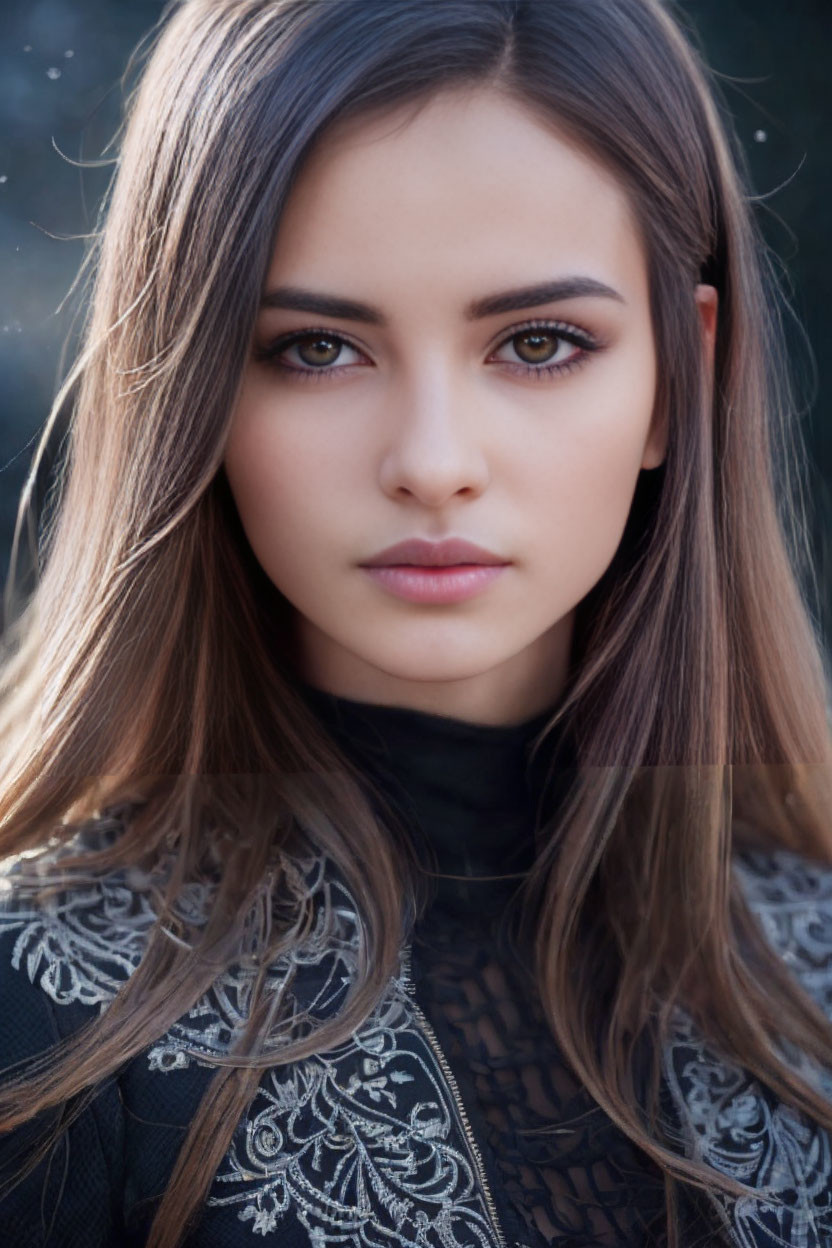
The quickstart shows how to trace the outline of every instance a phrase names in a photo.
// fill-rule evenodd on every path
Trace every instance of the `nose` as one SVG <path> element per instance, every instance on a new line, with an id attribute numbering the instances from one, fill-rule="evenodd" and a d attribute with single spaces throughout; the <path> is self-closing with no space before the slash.
<path id="1" fill-rule="evenodd" d="M 486 487 L 490 473 L 484 438 L 484 424 L 472 381 L 454 374 L 450 365 L 435 366 L 426 374 L 423 359 L 421 376 L 403 379 L 395 394 L 391 394 L 390 433 L 380 467 L 381 487 L 391 496 L 411 495 L 428 506 L 437 507 L 456 494 L 479 494 Z"/>

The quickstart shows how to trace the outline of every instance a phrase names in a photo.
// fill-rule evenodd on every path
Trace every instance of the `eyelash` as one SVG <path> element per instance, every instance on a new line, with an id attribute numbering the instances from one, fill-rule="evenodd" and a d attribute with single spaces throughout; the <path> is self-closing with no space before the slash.
<path id="1" fill-rule="evenodd" d="M 526 323 L 514 329 L 497 344 L 495 352 L 516 338 L 535 329 L 547 330 L 555 337 L 581 348 L 580 353 L 561 363 L 536 366 L 520 362 L 509 365 L 511 371 L 536 380 L 546 380 L 555 375 L 564 375 L 585 364 L 593 353 L 604 346 L 592 335 L 576 326 L 561 322 L 535 320 Z M 317 368 L 300 368 L 282 363 L 278 357 L 299 341 L 320 336 L 335 344 L 343 344 L 362 354 L 361 349 L 345 337 L 326 328 L 322 327 L 295 331 L 278 339 L 264 347 L 255 348 L 254 358 L 301 382 L 320 382 L 349 369 L 364 365 L 334 365 Z"/>

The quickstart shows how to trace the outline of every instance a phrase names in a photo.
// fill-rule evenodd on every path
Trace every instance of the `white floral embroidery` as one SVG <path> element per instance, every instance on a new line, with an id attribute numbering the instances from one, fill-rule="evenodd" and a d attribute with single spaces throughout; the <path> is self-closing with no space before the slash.
<path id="1" fill-rule="evenodd" d="M 484 1199 L 455 1110 L 453 1097 L 429 1046 L 414 1020 L 413 1005 L 398 975 L 393 977 L 372 1016 L 341 1046 L 301 1061 L 268 1069 L 217 1173 L 208 1206 L 238 1206 L 238 1215 L 257 1234 L 270 1235 L 290 1208 L 308 1232 L 311 1245 L 399 1245 L 489 1248 L 495 1243 Z M 292 1040 L 304 1032 L 308 1019 L 335 1014 L 357 974 L 360 930 L 357 910 L 349 893 L 318 856 L 303 863 L 304 885 L 314 904 L 316 919 L 306 940 L 272 964 L 267 992 L 292 982 L 291 1001 L 298 1019 L 291 1029 Z M 150 1051 L 154 1069 L 180 1070 L 190 1059 L 224 1050 L 246 1016 L 253 975 L 237 966 L 220 976 L 204 999 Z M 286 1037 L 274 1039 L 276 1057 Z"/>
<path id="2" fill-rule="evenodd" d="M 446 1081 L 412 1016 L 408 999 L 398 980 L 392 981 L 391 990 L 370 1018 L 347 1042 L 325 1054 L 268 1071 L 220 1169 L 208 1204 L 240 1204 L 239 1216 L 263 1236 L 273 1231 L 291 1206 L 315 1245 L 350 1244 L 440 1245 L 451 1248 L 466 1244 L 486 1246 L 495 1244 L 484 1201 Z"/>
<path id="3" fill-rule="evenodd" d="M 157 919 L 146 889 L 138 887 L 138 874 L 128 867 L 70 889 L 59 887 L 49 896 L 34 897 L 30 881 L 21 883 L 18 859 L 0 863 L 0 933 L 20 929 L 11 954 L 12 967 L 19 970 L 24 960 L 30 982 L 37 982 L 56 1004 L 80 1003 L 105 1010 L 123 983 L 140 964 L 150 931 Z M 61 859 L 84 845 L 98 849 L 112 842 L 121 829 L 117 818 L 111 818 L 82 830 L 78 837 L 39 859 L 38 885 L 56 884 L 62 879 L 57 868 L 50 879 L 45 867 L 59 868 Z M 205 911 L 207 890 L 204 884 L 192 883 L 183 888 L 176 910 L 186 919 Z"/>
<path id="4" fill-rule="evenodd" d="M 306 937 L 269 966 L 265 984 L 266 995 L 283 991 L 287 984 L 292 987 L 282 1011 L 284 1017 L 293 1009 L 293 1019 L 289 1037 L 279 1031 L 269 1042 L 277 1054 L 288 1038 L 295 1039 L 309 1029 L 303 1015 L 329 1014 L 343 996 L 355 973 L 353 952 L 358 942 L 358 918 L 343 886 L 326 871 L 326 859 L 319 854 L 284 864 L 284 884 L 293 895 L 307 897 L 314 917 Z M 164 1071 L 185 1068 L 191 1060 L 227 1053 L 249 1016 L 256 969 L 235 964 L 219 976 L 198 1003 L 161 1038 L 149 1052 L 150 1068 Z"/>
<path id="5" fill-rule="evenodd" d="M 128 886 L 123 871 L 70 891 L 63 889 L 48 897 L 34 898 L 19 878 L 19 859 L 9 859 L 2 864 L 2 904 L 0 908 L 0 932 L 20 930 L 10 955 L 13 967 L 19 970 L 25 959 L 25 969 L 32 983 L 37 982 L 56 1004 L 78 1002 L 105 1010 L 120 986 L 139 964 L 147 935 L 155 919 L 145 897 Z M 43 868 L 56 863 L 77 846 L 69 843 L 41 860 L 38 883 L 49 883 Z M 106 822 L 94 840 L 97 848 L 118 831 L 115 822 Z"/>
<path id="6" fill-rule="evenodd" d="M 711 1197 L 727 1230 L 739 1248 L 756 1248 L 760 1244 L 781 1244 L 796 1248 L 828 1248 L 832 1241 L 832 1135 L 782 1103 L 749 1074 L 729 1062 L 700 1036 L 686 1012 L 679 1010 L 664 1057 L 666 1077 L 683 1121 L 688 1124 L 689 1152 L 693 1157 L 755 1189 L 756 1196 L 737 1199 L 716 1194 Z M 747 852 L 735 859 L 735 873 L 763 931 L 820 1005 L 832 1013 L 832 868 L 812 863 L 786 850 Z M 832 1100 L 832 1073 L 784 1043 L 783 1049 L 795 1066 Z"/>
<path id="7" fill-rule="evenodd" d="M 736 860 L 735 870 L 744 892 L 770 943 L 798 975 L 802 984 L 827 1014 L 832 1018 L 832 868 L 812 862 L 793 852 L 778 849 L 770 852 L 748 851 Z"/>
<path id="8" fill-rule="evenodd" d="M 370 1018 L 341 1046 L 302 1061 L 267 1069 L 253 1101 L 240 1123 L 206 1204 L 235 1207 L 254 1234 L 270 1234 L 290 1208 L 307 1231 L 311 1245 L 401 1245 L 410 1248 L 497 1248 L 497 1241 L 452 1093 L 417 1022 L 399 971 Z M 146 897 L 134 895 L 118 872 L 87 890 L 66 894 L 37 909 L 12 896 L 0 910 L 0 931 L 20 927 L 14 966 L 26 950 L 29 978 L 34 982 L 41 962 L 45 963 L 39 982 L 58 1004 L 78 999 L 105 1009 L 125 977 L 139 964 L 144 941 L 155 918 Z M 315 918 L 304 940 L 270 966 L 266 991 L 278 991 L 290 982 L 291 1039 L 295 1040 L 319 1018 L 336 1012 L 356 977 L 360 928 L 355 903 L 324 857 L 314 855 L 287 866 L 289 885 L 310 898 Z M 149 1069 L 169 1073 L 227 1051 L 249 1012 L 254 969 L 237 965 L 222 973 L 201 1000 L 148 1051 Z M 284 1030 L 273 1037 L 276 1059 L 288 1038 Z M 186 901 L 193 918 L 199 908 L 197 896 Z M 54 992 L 53 984 L 70 981 L 67 991 Z M 116 961 L 114 973 L 101 966 Z"/>
<path id="9" fill-rule="evenodd" d="M 666 1077 L 691 1129 L 691 1156 L 755 1189 L 755 1196 L 736 1199 L 716 1193 L 711 1196 L 740 1248 L 756 1248 L 761 1243 L 780 1243 L 796 1248 L 821 1248 L 832 1243 L 832 1140 L 826 1132 L 775 1099 L 756 1080 L 715 1053 L 694 1030 L 690 1020 L 680 1014 L 665 1057 Z"/>
<path id="10" fill-rule="evenodd" d="M 78 893 L 68 900 L 48 899 L 40 910 L 18 911 L 13 919 L 6 913 L 0 919 L 0 930 L 20 925 L 20 933 L 13 947 L 11 962 L 19 970 L 25 954 L 26 970 L 32 983 L 39 977 L 39 984 L 58 1005 L 75 1001 L 106 1008 L 122 982 L 138 964 L 141 955 L 143 930 L 152 924 L 154 916 L 139 914 L 139 922 L 125 925 L 133 900 L 129 890 L 118 884 L 109 883 Z"/>
<path id="11" fill-rule="evenodd" d="M 400 968 L 371 1017 L 341 1046 L 290 1065 L 280 1065 L 280 1049 L 318 1020 L 337 1011 L 356 975 L 360 924 L 353 898 L 320 856 L 296 862 L 294 882 L 313 902 L 315 918 L 305 940 L 270 966 L 267 991 L 285 990 L 290 1023 L 273 1036 L 275 1064 L 267 1070 L 215 1179 L 207 1205 L 231 1206 L 256 1235 L 270 1235 L 291 1208 L 315 1247 L 404 1248 L 494 1248 L 495 1234 L 452 1092 L 419 1023 Z M 780 1102 L 746 1072 L 734 1067 L 700 1036 L 685 1013 L 679 1010 L 665 1055 L 665 1076 L 687 1131 L 689 1154 L 753 1187 L 754 1198 L 713 1197 L 729 1238 L 740 1248 L 756 1248 L 761 1241 L 799 1248 L 827 1248 L 832 1241 L 832 1138 Z M 17 931 L 11 961 L 59 1005 L 76 1000 L 103 1010 L 138 963 L 155 917 L 148 897 L 124 871 L 36 904 L 12 886 L 0 905 L 0 931 Z M 738 855 L 734 869 L 764 932 L 819 1004 L 832 1016 L 832 870 L 785 851 Z M 248 1015 L 254 970 L 236 965 L 219 976 L 208 993 L 147 1052 L 149 1068 L 169 1074 L 227 1051 Z M 209 902 L 205 886 L 195 886 L 181 901 L 191 920 L 197 921 Z M 795 1066 L 813 1076 L 832 1099 L 832 1073 L 791 1052 Z"/>

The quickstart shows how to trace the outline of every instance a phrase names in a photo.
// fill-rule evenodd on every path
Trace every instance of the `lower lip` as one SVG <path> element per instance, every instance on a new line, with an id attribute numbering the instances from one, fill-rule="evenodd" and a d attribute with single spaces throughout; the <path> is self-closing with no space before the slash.
<path id="1" fill-rule="evenodd" d="M 457 565 L 445 567 L 424 567 L 395 565 L 364 568 L 369 575 L 386 589 L 397 596 L 411 601 L 427 603 L 453 603 L 465 600 L 482 591 L 497 578 L 508 564 L 498 565 Z"/>

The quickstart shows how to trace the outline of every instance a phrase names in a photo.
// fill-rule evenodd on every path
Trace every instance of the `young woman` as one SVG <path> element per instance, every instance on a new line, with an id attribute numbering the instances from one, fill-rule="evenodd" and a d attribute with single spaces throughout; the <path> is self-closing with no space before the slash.
<path id="1" fill-rule="evenodd" d="M 71 400 L 69 439 L 41 533 L 35 592 L 7 594 L 0 801 L 5 894 L 0 914 L 0 1219 L 4 1242 L 23 1245 L 373 1246 L 722 1245 L 819 1247 L 832 1241 L 832 775 L 828 672 L 807 589 L 812 585 L 776 285 L 752 216 L 742 163 L 692 39 L 658 0 L 188 0 L 166 9 L 129 108 L 115 177 L 91 258 L 95 276 L 83 346 L 49 421 Z"/>

